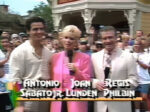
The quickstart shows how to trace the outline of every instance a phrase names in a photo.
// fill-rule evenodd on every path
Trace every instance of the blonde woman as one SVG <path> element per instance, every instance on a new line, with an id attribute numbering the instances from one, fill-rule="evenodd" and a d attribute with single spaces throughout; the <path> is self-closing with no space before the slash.
<path id="1" fill-rule="evenodd" d="M 76 45 L 76 43 L 80 37 L 81 33 L 81 32 L 76 26 L 72 25 L 67 25 L 63 30 L 61 34 L 61 41 L 64 48 L 64 51 L 54 54 L 52 58 L 52 79 L 55 80 L 59 81 L 61 84 L 60 88 L 58 88 L 58 90 L 62 90 L 62 92 L 65 92 L 66 89 L 72 90 L 71 86 L 72 84 L 72 79 L 81 81 L 82 80 L 90 80 L 91 74 L 90 58 L 88 55 L 80 52 L 75 51 L 74 48 Z M 57 101 L 51 103 L 51 112 L 87 112 L 87 107 L 88 109 L 87 102 L 82 101 L 82 102 L 77 101 L 73 101 L 63 102 Z"/>

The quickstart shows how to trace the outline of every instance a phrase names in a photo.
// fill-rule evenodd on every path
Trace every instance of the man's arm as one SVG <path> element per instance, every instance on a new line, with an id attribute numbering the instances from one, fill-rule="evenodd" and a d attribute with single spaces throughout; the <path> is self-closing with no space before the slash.
<path id="1" fill-rule="evenodd" d="M 127 61 L 127 74 L 128 72 L 127 76 L 128 74 L 128 79 L 127 79 L 131 84 L 132 87 L 134 87 L 138 86 L 138 78 L 136 65 L 136 61 L 132 55 L 130 54 L 129 53 L 126 57 L 127 59 L 126 63 Z"/>
<path id="2" fill-rule="evenodd" d="M 15 50 L 11 53 L 10 58 L 10 67 L 11 71 L 10 71 L 12 75 L 11 76 L 11 81 L 13 81 L 14 85 L 13 84 L 13 88 L 14 86 L 17 82 L 21 82 L 24 74 L 25 72 L 24 73 L 25 69 L 24 61 L 25 63 L 24 58 L 24 56 L 22 51 L 18 49 L 13 49 Z M 14 112 L 24 112 L 24 103 L 20 101 L 18 101 L 17 104 L 17 106 L 14 110 Z"/>
<path id="3" fill-rule="evenodd" d="M 0 67 L 4 66 L 4 65 L 8 60 L 8 58 L 6 58 L 0 61 Z"/>
<path id="4" fill-rule="evenodd" d="M 10 60 L 10 68 L 12 76 L 12 81 L 17 82 L 19 81 L 19 83 L 22 79 L 25 72 L 23 71 L 25 71 L 25 67 L 24 62 L 25 64 L 24 57 L 24 52 L 22 50 L 18 49 L 13 49 L 15 50 L 11 53 Z"/>
<path id="5" fill-rule="evenodd" d="M 12 49 L 11 48 L 7 48 L 7 55 L 6 56 L 4 54 L 4 52 L 3 54 L 1 50 L 0 53 L 1 51 L 0 55 L 1 55 L 5 56 L 5 57 L 2 61 L 1 59 L 0 62 L 0 67 L 4 65 L 4 64 L 8 62 L 10 55 L 12 51 Z"/>
<path id="6" fill-rule="evenodd" d="M 141 67 L 145 69 L 149 69 L 150 67 L 150 66 L 145 64 L 138 60 L 137 61 L 137 62 Z"/>
<path id="7" fill-rule="evenodd" d="M 103 91 L 105 88 L 105 86 L 104 81 L 102 76 L 100 81 L 99 78 L 98 80 L 99 75 L 103 73 L 100 73 L 99 68 L 96 67 L 99 67 L 96 62 L 97 62 L 96 56 L 97 58 L 96 54 L 92 54 L 91 57 L 92 63 L 93 73 L 94 71 L 93 75 L 94 73 L 94 78 L 92 80 L 92 87 L 98 89 L 99 91 Z"/>

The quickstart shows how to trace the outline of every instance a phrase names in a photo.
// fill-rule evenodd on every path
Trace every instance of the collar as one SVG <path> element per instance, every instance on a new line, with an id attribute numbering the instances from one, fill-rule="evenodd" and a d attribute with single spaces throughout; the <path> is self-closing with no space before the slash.
<path id="1" fill-rule="evenodd" d="M 104 48 L 104 53 L 109 55 L 113 55 L 116 54 L 119 49 L 120 48 L 115 47 L 115 49 L 114 49 L 110 52 L 109 52 L 105 49 Z"/>
<path id="2" fill-rule="evenodd" d="M 27 40 L 25 41 L 28 46 L 30 49 L 32 53 L 36 58 L 41 59 L 42 57 L 36 54 L 35 49 L 31 44 L 29 40 Z M 42 55 L 43 53 L 43 48 L 42 50 Z"/>

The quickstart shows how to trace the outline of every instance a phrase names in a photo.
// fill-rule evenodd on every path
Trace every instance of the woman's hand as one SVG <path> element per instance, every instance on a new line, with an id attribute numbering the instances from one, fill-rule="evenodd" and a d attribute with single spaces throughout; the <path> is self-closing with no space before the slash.
<path id="1" fill-rule="evenodd" d="M 76 63 L 68 63 L 67 66 L 69 70 L 74 71 L 76 72 L 78 68 L 77 67 L 75 64 Z"/>

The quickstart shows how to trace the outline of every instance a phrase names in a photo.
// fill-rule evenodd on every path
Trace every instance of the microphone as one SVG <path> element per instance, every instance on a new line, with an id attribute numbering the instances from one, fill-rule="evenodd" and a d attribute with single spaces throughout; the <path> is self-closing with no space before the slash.
<path id="1" fill-rule="evenodd" d="M 110 71 L 110 67 L 105 67 L 104 72 L 105 78 L 106 80 L 109 76 Z"/>
<path id="2" fill-rule="evenodd" d="M 69 59 L 69 63 L 72 63 L 73 51 L 74 50 L 68 50 L 66 54 Z M 70 75 L 74 75 L 75 71 L 74 70 L 70 70 Z"/>

